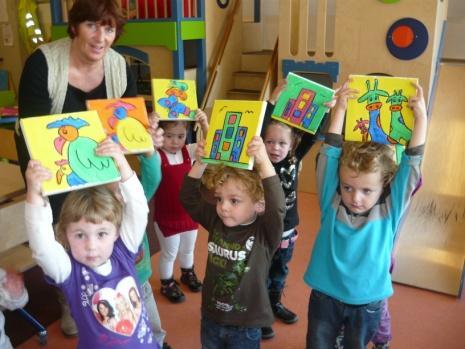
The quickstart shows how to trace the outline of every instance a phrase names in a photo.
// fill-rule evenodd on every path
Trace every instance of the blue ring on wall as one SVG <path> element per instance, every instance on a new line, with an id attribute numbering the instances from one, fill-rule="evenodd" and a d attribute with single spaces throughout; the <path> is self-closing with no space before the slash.
<path id="1" fill-rule="evenodd" d="M 388 31 L 386 35 L 386 44 L 391 54 L 395 57 L 402 60 L 410 60 L 416 58 L 422 54 L 425 50 L 428 44 L 428 33 L 427 29 L 423 23 L 416 19 L 412 18 L 402 18 L 392 24 Z M 405 47 L 400 47 L 396 45 L 393 41 L 393 33 L 399 26 L 407 26 L 413 31 L 414 35 L 413 39 L 409 46 Z"/>

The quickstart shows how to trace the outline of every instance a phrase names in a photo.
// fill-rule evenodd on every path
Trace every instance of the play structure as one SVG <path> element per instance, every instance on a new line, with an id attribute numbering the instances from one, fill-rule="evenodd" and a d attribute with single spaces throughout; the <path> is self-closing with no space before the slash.
<path id="1" fill-rule="evenodd" d="M 463 147 L 460 143 L 465 129 L 459 103 L 451 103 L 446 96 L 435 96 L 448 2 L 440 0 L 383 1 L 379 0 L 321 1 L 301 0 L 297 1 L 281 0 L 279 11 L 279 42 L 278 69 L 283 77 L 290 71 L 297 72 L 332 87 L 341 85 L 350 74 L 381 75 L 418 78 L 423 87 L 431 121 L 428 143 L 424 161 L 424 185 L 413 201 L 410 212 L 401 231 L 397 251 L 397 261 L 393 276 L 394 281 L 453 295 L 460 296 L 462 290 L 465 250 L 465 236 L 463 228 L 465 217 L 465 191 L 463 185 L 463 168 L 465 161 Z M 308 179 L 301 182 L 300 190 L 314 192 L 314 156 L 309 156 L 305 159 L 302 177 Z M 446 67 L 442 73 L 442 78 L 439 83 L 461 91 L 459 74 L 453 74 L 457 67 Z"/>

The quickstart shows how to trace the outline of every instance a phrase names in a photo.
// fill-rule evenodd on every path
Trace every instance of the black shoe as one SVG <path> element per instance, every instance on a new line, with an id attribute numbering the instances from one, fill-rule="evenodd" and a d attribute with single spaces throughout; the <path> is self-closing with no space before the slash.
<path id="1" fill-rule="evenodd" d="M 261 339 L 265 340 L 273 338 L 275 335 L 275 333 L 272 327 L 271 326 L 269 327 L 262 327 L 261 329 L 262 333 L 261 335 Z"/>
<path id="2" fill-rule="evenodd" d="M 181 267 L 182 274 L 181 279 L 180 279 L 183 284 L 187 285 L 192 292 L 200 292 L 202 288 L 202 284 L 198 279 L 195 273 L 193 268 L 186 269 L 182 268 Z"/>
<path id="3" fill-rule="evenodd" d="M 298 321 L 298 317 L 295 313 L 288 309 L 280 302 L 279 302 L 275 304 L 272 304 L 273 314 L 274 312 L 275 317 L 279 318 L 281 321 L 287 324 L 292 324 Z"/>
<path id="4" fill-rule="evenodd" d="M 182 291 L 179 287 L 177 282 L 173 279 L 171 279 L 173 278 L 165 280 L 161 280 L 162 285 L 161 290 L 161 294 L 168 298 L 172 303 L 180 303 L 184 301 L 185 297 Z"/>
<path id="5" fill-rule="evenodd" d="M 163 349 L 172 349 L 172 347 L 166 342 L 164 342 L 162 348 Z"/>

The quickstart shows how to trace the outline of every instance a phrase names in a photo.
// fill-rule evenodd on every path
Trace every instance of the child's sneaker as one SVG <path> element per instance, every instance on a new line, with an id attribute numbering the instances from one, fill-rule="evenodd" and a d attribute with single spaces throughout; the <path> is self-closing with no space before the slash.
<path id="1" fill-rule="evenodd" d="M 177 282 L 172 278 L 164 280 L 161 280 L 162 285 L 161 290 L 161 294 L 168 298 L 172 303 L 179 303 L 184 301 L 185 297 L 182 291 L 179 287 Z"/>
<path id="2" fill-rule="evenodd" d="M 275 335 L 275 333 L 272 327 L 270 326 L 268 327 L 262 327 L 261 330 L 262 334 L 261 335 L 261 339 L 264 340 L 270 339 L 274 337 Z"/>
<path id="3" fill-rule="evenodd" d="M 198 279 L 194 271 L 193 267 L 188 269 L 182 268 L 181 267 L 182 274 L 181 279 L 180 279 L 183 284 L 187 285 L 192 292 L 197 292 L 201 291 L 202 287 L 202 284 Z"/>
<path id="4" fill-rule="evenodd" d="M 372 349 L 388 349 L 390 348 L 389 343 L 376 343 L 378 344 L 373 344 L 373 345 Z"/>

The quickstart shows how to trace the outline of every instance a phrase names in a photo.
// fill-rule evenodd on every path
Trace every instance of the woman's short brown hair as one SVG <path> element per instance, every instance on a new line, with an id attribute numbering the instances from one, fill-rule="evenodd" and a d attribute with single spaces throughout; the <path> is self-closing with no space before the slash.
<path id="1" fill-rule="evenodd" d="M 68 26 L 67 31 L 71 39 L 76 36 L 76 30 L 79 24 L 86 21 L 90 21 L 99 22 L 104 25 L 110 25 L 116 28 L 115 42 L 120 37 L 124 25 L 126 21 L 122 14 L 118 3 L 114 0 L 75 0 L 74 4 L 69 12 L 68 18 Z"/>
<path id="2" fill-rule="evenodd" d="M 56 229 L 58 240 L 66 246 L 67 242 L 65 234 L 69 224 L 80 221 L 83 218 L 90 223 L 99 224 L 105 221 L 112 223 L 119 230 L 121 224 L 123 212 L 123 203 L 118 199 L 113 190 L 105 186 L 98 186 L 74 191 L 68 194 L 62 206 L 58 222 Z"/>

